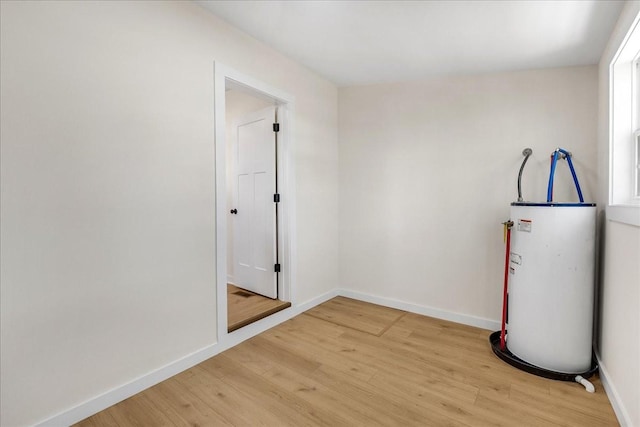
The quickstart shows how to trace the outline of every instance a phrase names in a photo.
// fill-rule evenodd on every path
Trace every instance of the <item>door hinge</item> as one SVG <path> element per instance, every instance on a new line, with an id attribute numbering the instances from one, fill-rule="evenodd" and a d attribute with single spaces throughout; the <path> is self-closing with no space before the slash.
<path id="1" fill-rule="evenodd" d="M 281 263 L 280 265 L 279 263 L 274 265 L 274 272 L 278 273 L 281 272 Z"/>
<path id="2" fill-rule="evenodd" d="M 280 201 L 280 194 L 276 193 L 275 195 L 274 193 L 274 203 L 279 203 Z"/>
<path id="3" fill-rule="evenodd" d="M 273 131 L 275 132 L 279 132 L 280 128 L 280 124 L 278 123 L 274 123 L 273 126 Z"/>

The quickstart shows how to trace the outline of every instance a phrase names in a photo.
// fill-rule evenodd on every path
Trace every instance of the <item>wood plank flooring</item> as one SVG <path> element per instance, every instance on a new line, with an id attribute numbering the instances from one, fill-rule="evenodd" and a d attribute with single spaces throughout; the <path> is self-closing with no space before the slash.
<path id="1" fill-rule="evenodd" d="M 376 335 L 381 335 L 386 330 L 406 312 L 371 304 L 364 305 L 359 301 L 343 297 L 337 297 L 319 306 L 315 307 L 307 311 L 305 314 L 340 325 Z"/>
<path id="2" fill-rule="evenodd" d="M 227 296 L 228 332 L 231 332 L 247 325 L 291 306 L 291 303 L 265 297 L 237 287 L 228 283 L 227 288 Z"/>
<path id="3" fill-rule="evenodd" d="M 614 413 L 598 378 L 591 378 L 597 393 L 587 393 L 580 384 L 548 380 L 525 373 L 506 364 L 494 356 L 488 342 L 489 331 L 342 298 L 336 298 L 263 333 L 151 388 L 81 422 L 78 426 L 215 426 L 222 425 L 245 426 L 598 426 L 618 426 Z"/>

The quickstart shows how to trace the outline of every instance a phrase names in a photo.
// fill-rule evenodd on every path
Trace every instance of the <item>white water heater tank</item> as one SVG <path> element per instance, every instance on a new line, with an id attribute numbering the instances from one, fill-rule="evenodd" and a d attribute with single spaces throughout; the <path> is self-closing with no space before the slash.
<path id="1" fill-rule="evenodd" d="M 511 206 L 511 218 L 513 222 L 509 263 L 509 281 L 507 347 L 510 352 L 524 361 L 541 368 L 562 373 L 581 373 L 590 370 L 592 361 L 592 332 L 593 326 L 596 205 L 589 203 L 538 203 L 514 202 Z"/>

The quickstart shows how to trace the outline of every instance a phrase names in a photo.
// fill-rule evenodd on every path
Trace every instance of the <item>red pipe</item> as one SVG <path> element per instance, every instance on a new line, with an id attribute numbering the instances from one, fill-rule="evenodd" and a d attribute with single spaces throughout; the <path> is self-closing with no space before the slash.
<path id="1" fill-rule="evenodd" d="M 507 313 L 508 293 L 508 277 L 509 269 L 510 247 L 510 240 L 511 228 L 513 224 L 510 220 L 504 224 L 506 229 L 506 244 L 505 259 L 504 282 L 503 297 L 502 320 L 500 340 L 500 348 L 503 352 L 506 348 L 506 317 Z"/>

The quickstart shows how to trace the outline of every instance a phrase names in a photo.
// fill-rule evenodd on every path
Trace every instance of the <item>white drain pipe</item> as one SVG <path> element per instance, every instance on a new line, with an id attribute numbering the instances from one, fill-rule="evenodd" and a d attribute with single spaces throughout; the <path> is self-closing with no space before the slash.
<path id="1" fill-rule="evenodd" d="M 594 393 L 595 392 L 595 388 L 593 384 L 591 382 L 579 375 L 575 376 L 575 381 L 581 384 L 585 387 L 586 391 L 590 393 Z"/>

